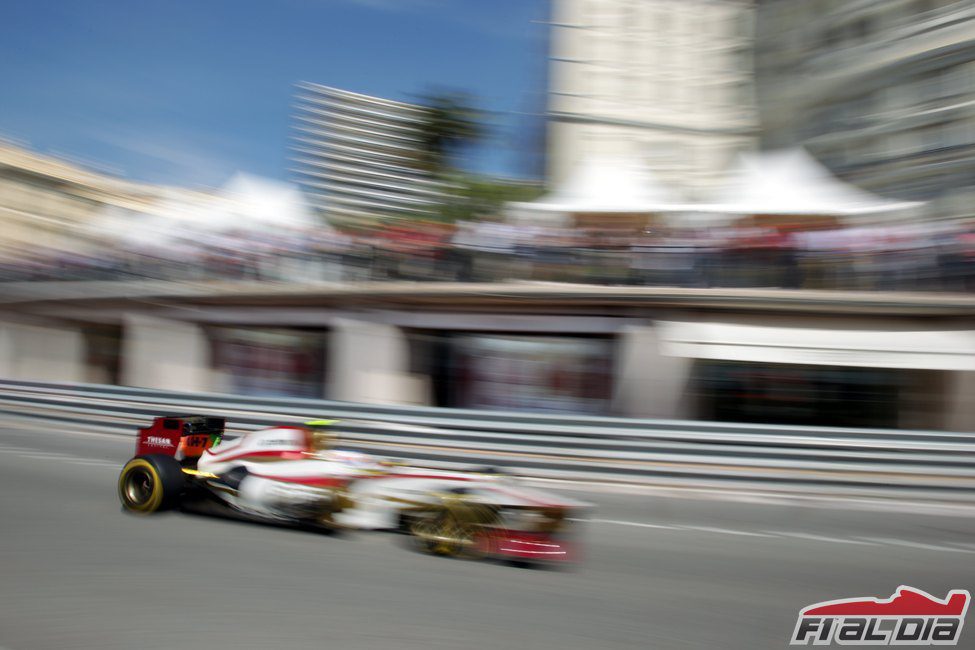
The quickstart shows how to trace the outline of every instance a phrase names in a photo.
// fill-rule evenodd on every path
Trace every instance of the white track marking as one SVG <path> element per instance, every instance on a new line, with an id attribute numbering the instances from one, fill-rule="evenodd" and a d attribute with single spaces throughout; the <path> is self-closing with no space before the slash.
<path id="1" fill-rule="evenodd" d="M 9 453 L 24 458 L 35 460 L 53 460 L 81 465 L 111 467 L 115 467 L 117 464 L 107 460 L 91 458 L 82 458 L 61 453 L 25 448 L 0 446 L 0 453 Z"/>
<path id="2" fill-rule="evenodd" d="M 557 478 L 525 477 L 526 482 L 567 490 L 621 494 L 653 495 L 658 497 L 731 502 L 823 509 L 855 511 L 864 510 L 876 512 L 895 512 L 899 514 L 908 514 L 956 516 L 975 516 L 975 510 L 971 504 L 959 503 L 936 503 L 898 499 L 871 498 L 866 496 L 802 495 L 791 493 L 763 492 L 751 489 L 724 490 L 712 487 L 676 486 L 672 485 L 626 484 L 596 481 L 582 481 Z"/>
<path id="3" fill-rule="evenodd" d="M 596 519 L 574 519 L 574 521 L 609 524 L 633 527 L 657 529 L 683 531 L 694 531 L 743 536 L 766 537 L 773 537 L 775 536 L 764 533 L 714 527 L 687 525 L 671 525 L 624 521 L 620 520 Z"/>
<path id="4" fill-rule="evenodd" d="M 953 547 L 946 544 L 930 544 L 892 538 L 881 538 L 867 537 L 845 538 L 794 531 L 767 530 L 759 532 L 713 527 L 689 525 L 671 525 L 604 519 L 572 519 L 576 521 L 625 526 L 630 527 L 692 532 L 709 532 L 715 534 L 783 539 L 793 538 L 827 543 L 866 546 L 894 546 L 921 550 L 975 553 L 975 544 L 971 548 L 957 547 L 970 545 L 958 544 Z"/>
<path id="5" fill-rule="evenodd" d="M 716 527 L 712 527 L 691 525 L 683 525 L 678 528 L 685 530 L 707 532 L 719 534 L 723 534 L 740 536 L 761 537 L 775 537 L 775 535 L 759 532 L 745 531 L 733 529 L 728 529 Z"/>
<path id="6" fill-rule="evenodd" d="M 19 453 L 18 455 L 22 457 L 34 459 L 53 460 L 67 461 L 75 459 L 76 457 L 50 452 L 33 452 L 29 453 Z"/>
<path id="7" fill-rule="evenodd" d="M 814 541 L 819 541 L 833 543 L 874 546 L 877 543 L 853 539 L 834 537 L 801 532 L 783 531 L 764 531 L 777 536 L 790 537 Z"/>
<path id="8" fill-rule="evenodd" d="M 887 538 L 857 537 L 857 539 L 873 542 L 886 545 L 926 550 L 943 551 L 965 553 L 975 553 L 975 550 L 970 550 L 940 545 L 923 543 L 897 539 Z"/>
<path id="9" fill-rule="evenodd" d="M 33 431 L 40 431 L 47 435 L 72 437 L 76 436 L 85 437 L 95 437 L 127 444 L 132 444 L 136 437 L 136 430 L 139 426 L 134 424 L 131 434 L 107 432 L 101 431 L 83 431 L 75 429 L 70 430 L 60 429 L 52 429 L 51 427 L 35 421 L 16 421 L 17 429 L 29 429 Z"/>
<path id="10" fill-rule="evenodd" d="M 614 482 L 543 477 L 524 477 L 525 483 L 540 486 L 557 486 L 561 489 L 619 494 L 643 494 L 669 498 L 700 499 L 774 505 L 799 506 L 819 509 L 862 510 L 911 514 L 950 516 L 975 516 L 975 505 L 963 503 L 937 503 L 852 495 L 807 495 L 761 491 L 753 488 L 729 490 L 712 486 L 685 486 L 618 483 Z M 34 429 L 53 436 L 68 436 L 96 437 L 130 446 L 134 441 L 139 422 L 133 423 L 131 433 L 54 428 L 48 424 L 30 419 L 14 418 L 17 428 Z M 255 412 L 231 410 L 226 412 L 253 415 Z M 244 432 L 238 429 L 236 433 Z"/>
<path id="11" fill-rule="evenodd" d="M 607 519 L 572 519 L 572 521 L 614 525 L 638 528 L 690 532 L 703 532 L 724 535 L 781 539 L 791 538 L 840 544 L 873 546 L 881 545 L 942 552 L 975 553 L 975 544 L 948 542 L 941 544 L 931 544 L 891 538 L 866 537 L 844 538 L 793 531 L 769 530 L 758 532 L 707 526 L 666 524 Z M 25 458 L 40 460 L 55 460 L 83 466 L 111 468 L 115 468 L 117 464 L 106 460 L 79 457 L 0 443 L 0 453 L 9 453 Z M 112 437 L 111 434 L 96 434 L 89 435 Z"/>
<path id="12" fill-rule="evenodd" d="M 600 519 L 575 519 L 572 521 L 610 524 L 634 527 L 658 529 L 673 530 L 680 530 L 681 526 L 633 522 L 616 520 Z"/>
<path id="13" fill-rule="evenodd" d="M 116 464 L 107 461 L 103 461 L 95 459 L 71 459 L 66 462 L 74 464 L 89 466 L 116 467 Z"/>

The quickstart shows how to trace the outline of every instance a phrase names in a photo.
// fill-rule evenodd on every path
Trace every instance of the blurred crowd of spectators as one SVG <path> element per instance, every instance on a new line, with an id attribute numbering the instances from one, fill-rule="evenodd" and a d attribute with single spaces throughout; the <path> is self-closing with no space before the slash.
<path id="1" fill-rule="evenodd" d="M 435 281 L 494 282 L 516 280 L 691 287 L 769 287 L 866 290 L 975 291 L 975 224 L 844 228 L 804 231 L 775 227 L 734 227 L 687 229 L 662 228 L 643 231 L 549 228 L 486 222 L 456 224 L 401 224 L 354 232 L 284 232 L 269 236 L 242 232 L 164 243 L 95 248 L 86 253 L 36 250 L 0 261 L 0 281 L 158 280 L 242 280 L 288 282 L 348 281 Z"/>

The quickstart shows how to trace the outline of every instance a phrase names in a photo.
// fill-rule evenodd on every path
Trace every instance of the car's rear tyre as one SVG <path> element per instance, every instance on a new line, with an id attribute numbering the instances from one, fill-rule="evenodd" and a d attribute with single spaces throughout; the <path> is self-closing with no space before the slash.
<path id="1" fill-rule="evenodd" d="M 133 458 L 123 468 L 118 481 L 118 490 L 120 501 L 126 510 L 140 514 L 148 514 L 172 508 L 178 503 L 184 488 L 184 478 L 180 464 L 173 457 L 158 455 L 146 455 Z"/>

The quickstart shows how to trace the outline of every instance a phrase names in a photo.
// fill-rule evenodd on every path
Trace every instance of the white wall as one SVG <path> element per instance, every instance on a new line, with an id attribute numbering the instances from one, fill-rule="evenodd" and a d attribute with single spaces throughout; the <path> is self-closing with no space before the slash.
<path id="1" fill-rule="evenodd" d="M 210 345 L 201 327 L 191 323 L 131 314 L 124 319 L 122 351 L 121 383 L 130 386 L 183 391 L 207 391 L 212 389 Z"/>
<path id="2" fill-rule="evenodd" d="M 405 404 L 430 404 L 430 379 L 409 374 L 409 345 L 405 335 L 399 327 L 340 318 L 334 323 L 329 340 L 328 378 L 327 397 L 335 400 L 374 403 Z"/>
<path id="3" fill-rule="evenodd" d="M 77 328 L 29 325 L 16 323 L 0 323 L 0 376 L 11 379 L 42 381 L 81 382 L 85 380 L 85 342 L 82 334 Z"/>
<path id="4" fill-rule="evenodd" d="M 975 432 L 975 370 L 950 373 L 949 379 L 947 406 L 948 411 L 946 417 L 945 429 L 952 431 Z"/>
<path id="5" fill-rule="evenodd" d="M 690 410 L 688 385 L 693 359 L 661 355 L 659 338 L 655 328 L 647 326 L 633 326 L 626 328 L 620 333 L 614 382 L 613 412 L 617 415 L 629 417 L 645 417 L 675 419 L 692 417 Z"/>

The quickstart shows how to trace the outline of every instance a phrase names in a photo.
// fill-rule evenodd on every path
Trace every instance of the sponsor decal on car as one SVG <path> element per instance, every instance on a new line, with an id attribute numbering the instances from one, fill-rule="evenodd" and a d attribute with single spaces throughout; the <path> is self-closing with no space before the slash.
<path id="1" fill-rule="evenodd" d="M 883 599 L 872 597 L 851 598 L 820 602 L 801 609 L 790 643 L 792 645 L 942 645 L 957 645 L 971 596 L 968 590 L 957 589 L 949 591 L 943 600 L 918 589 L 902 584 L 890 598 Z"/>
<path id="2" fill-rule="evenodd" d="M 173 447 L 173 442 L 169 438 L 158 436 L 147 436 L 145 443 L 150 446 L 165 447 Z"/>

